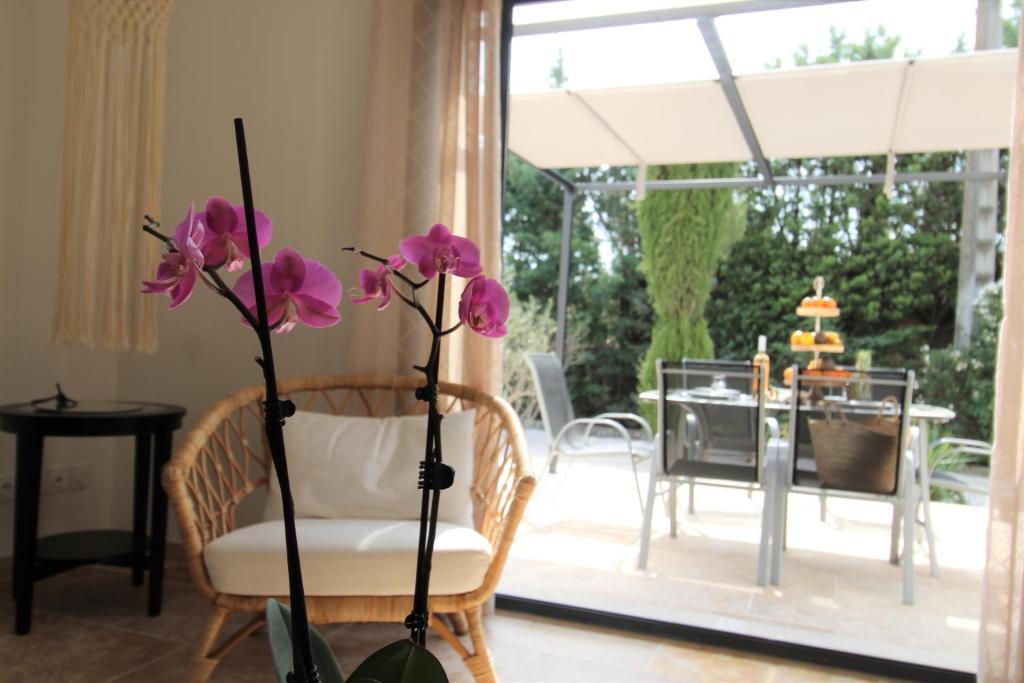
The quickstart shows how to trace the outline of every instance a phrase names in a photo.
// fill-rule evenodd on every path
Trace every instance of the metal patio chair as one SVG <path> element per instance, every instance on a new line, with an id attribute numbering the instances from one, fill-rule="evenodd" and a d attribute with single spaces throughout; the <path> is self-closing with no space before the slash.
<path id="1" fill-rule="evenodd" d="M 576 418 L 560 360 L 554 353 L 525 353 L 537 393 L 542 419 L 549 442 L 548 458 L 543 471 L 554 472 L 561 457 L 571 461 L 578 458 L 620 456 L 627 457 L 632 468 L 640 507 L 644 509 L 644 500 L 638 474 L 638 464 L 649 459 L 654 451 L 653 434 L 650 426 L 644 418 L 636 414 L 610 412 L 587 418 Z M 625 425 L 629 425 L 642 435 L 639 439 Z"/>
<path id="2" fill-rule="evenodd" d="M 687 360 L 672 362 L 658 359 L 657 363 L 658 383 L 658 450 L 651 469 L 638 566 L 645 570 L 649 553 L 653 512 L 658 482 L 667 482 L 670 536 L 676 537 L 676 489 L 683 484 L 693 487 L 695 483 L 732 487 L 763 488 L 766 492 L 757 575 L 758 584 L 766 584 L 771 545 L 772 521 L 770 492 L 776 489 L 774 478 L 778 473 L 777 461 L 783 449 L 777 421 L 766 415 L 767 371 L 763 368 L 755 368 L 750 362 Z"/>
<path id="3" fill-rule="evenodd" d="M 965 494 L 988 495 L 990 491 L 988 469 L 992 453 L 992 445 L 986 441 L 949 437 L 938 439 L 929 445 L 930 486 Z"/>
<path id="4" fill-rule="evenodd" d="M 827 395 L 837 386 L 837 378 L 803 373 L 794 365 L 789 423 L 788 456 L 777 463 L 781 470 L 773 497 L 773 542 L 769 582 L 779 585 L 782 553 L 784 546 L 788 492 L 797 492 L 885 502 L 894 506 L 890 542 L 890 561 L 895 564 L 902 558 L 904 604 L 914 604 L 914 577 L 913 566 L 915 511 L 919 502 L 924 502 L 926 518 L 930 518 L 926 501 L 920 501 L 915 472 L 915 454 L 912 449 L 917 440 L 909 421 L 915 372 L 901 369 L 858 371 L 843 382 L 847 387 L 857 384 L 868 385 L 861 395 L 869 396 L 870 400 L 853 401 Z M 877 397 L 892 397 L 893 402 L 885 404 L 884 416 L 897 419 L 894 478 L 890 490 L 865 490 L 860 485 L 824 484 L 819 474 L 812 440 L 808 438 L 811 420 L 824 420 L 827 402 L 837 403 L 846 421 L 863 423 L 872 422 L 884 407 Z M 902 555 L 898 552 L 901 527 L 903 546 Z M 818 396 L 812 400 L 805 394 L 816 391 Z M 933 546 L 929 523 L 929 545 Z"/>

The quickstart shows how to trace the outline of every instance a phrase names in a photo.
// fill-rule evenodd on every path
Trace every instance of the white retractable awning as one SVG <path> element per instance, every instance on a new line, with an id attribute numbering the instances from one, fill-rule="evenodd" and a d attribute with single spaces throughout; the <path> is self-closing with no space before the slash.
<path id="1" fill-rule="evenodd" d="M 822 157 L 1005 148 L 1009 146 L 1017 50 L 1006 49 L 913 60 L 886 60 L 805 67 L 732 77 L 761 151 L 768 158 Z M 619 166 L 745 161 L 756 159 L 719 80 L 665 85 L 511 95 L 509 149 L 539 168 L 568 168 L 606 164 Z"/>

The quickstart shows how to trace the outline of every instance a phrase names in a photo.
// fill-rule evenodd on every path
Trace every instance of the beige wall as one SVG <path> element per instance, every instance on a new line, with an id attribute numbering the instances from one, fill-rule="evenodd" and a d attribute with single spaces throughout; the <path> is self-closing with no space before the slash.
<path id="1" fill-rule="evenodd" d="M 241 201 L 232 124 L 235 115 L 245 118 L 256 204 L 274 219 L 275 237 L 263 255 L 269 259 L 285 244 L 336 269 L 347 288 L 353 284 L 354 264 L 340 253 L 358 217 L 361 147 L 372 2 L 351 0 L 175 0 L 168 40 L 167 108 L 160 220 L 172 230 L 191 200 L 200 204 L 213 193 Z M 4 325 L 0 396 L 7 402 L 45 393 L 52 379 L 37 368 L 51 367 L 80 393 L 180 403 L 189 409 L 186 429 L 217 399 L 233 389 L 260 381 L 255 336 L 240 325 L 231 307 L 201 287 L 182 309 L 160 312 L 160 349 L 155 355 L 90 352 L 50 347 L 48 337 L 54 285 L 67 8 L 65 0 L 35 3 L 0 0 L 3 64 L 24 63 L 32 73 L 0 71 L 0 151 L 0 202 L 5 218 L 0 224 L 1 307 Z M 345 307 L 342 325 L 322 332 L 301 328 L 289 335 L 275 336 L 275 355 L 280 375 L 342 371 L 335 359 L 354 315 Z M 87 522 L 127 527 L 131 469 L 126 457 L 95 476 L 91 498 L 109 502 Z M 0 506 L 0 554 L 9 549 L 10 505 Z M 35 289 L 27 299 L 12 295 L 29 271 Z M 66 505 L 49 517 L 55 525 L 74 523 Z M 36 33 L 11 26 L 6 15 L 13 13 Z M 19 102 L 7 93 L 28 93 L 30 102 Z M 0 476 L 11 467 L 9 456 L 0 460 Z M 20 161 L 6 151 L 13 138 Z M 45 511 L 57 498 L 44 500 Z"/>
<path id="2" fill-rule="evenodd" d="M 59 213 L 68 19 L 67 3 L 62 0 L 35 2 L 0 0 L 0 321 L 0 404 L 53 394 L 56 381 L 72 396 L 109 396 L 116 392 L 117 354 L 54 346 L 48 342 L 55 294 Z M 65 493 L 43 499 L 39 532 L 46 534 L 62 530 L 107 526 L 111 518 L 110 490 L 102 484 L 87 492 Z M 92 477 L 98 483 L 111 481 L 117 461 L 110 452 L 117 445 L 110 440 L 71 441 L 51 439 L 46 442 L 45 465 L 92 462 Z M 0 554 L 9 554 L 12 535 L 12 504 L 0 504 Z M 14 473 L 14 437 L 4 434 L 0 436 L 0 477 Z"/>

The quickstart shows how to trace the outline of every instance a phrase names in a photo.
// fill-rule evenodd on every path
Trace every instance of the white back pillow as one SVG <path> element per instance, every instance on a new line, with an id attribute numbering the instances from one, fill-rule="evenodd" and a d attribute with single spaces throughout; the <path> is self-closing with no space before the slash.
<path id="1" fill-rule="evenodd" d="M 392 519 L 414 520 L 420 517 L 422 491 L 417 488 L 419 463 L 424 458 L 427 424 L 426 415 L 382 418 L 354 417 L 299 411 L 288 419 L 283 432 L 296 518 Z M 442 491 L 438 520 L 474 528 L 471 489 L 473 478 L 473 437 L 475 410 L 451 413 L 442 419 L 442 460 L 456 470 L 453 487 Z M 280 490 L 276 475 L 272 473 L 264 513 L 265 520 L 282 518 Z"/>

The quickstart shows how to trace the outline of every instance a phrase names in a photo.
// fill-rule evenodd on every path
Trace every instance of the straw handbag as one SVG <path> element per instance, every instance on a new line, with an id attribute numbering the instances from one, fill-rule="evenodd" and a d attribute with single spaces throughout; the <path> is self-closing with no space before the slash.
<path id="1" fill-rule="evenodd" d="M 894 410 L 891 419 L 885 416 L 886 404 L 898 405 L 894 397 L 885 397 L 878 413 L 871 422 L 849 421 L 838 406 L 826 404 L 823 419 L 808 419 L 812 447 L 818 475 L 824 487 L 883 494 L 891 494 L 895 491 L 898 456 L 898 442 L 900 423 L 898 411 Z M 833 419 L 832 410 L 838 412 L 840 419 Z"/>

